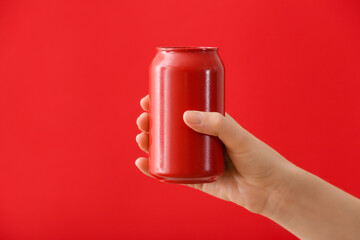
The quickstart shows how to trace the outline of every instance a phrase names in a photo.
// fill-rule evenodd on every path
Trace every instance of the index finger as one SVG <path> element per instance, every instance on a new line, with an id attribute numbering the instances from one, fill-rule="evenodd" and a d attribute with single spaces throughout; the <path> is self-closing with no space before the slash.
<path id="1" fill-rule="evenodd" d="M 147 95 L 140 100 L 140 105 L 143 109 L 144 111 L 148 111 L 149 109 L 149 94 Z"/>

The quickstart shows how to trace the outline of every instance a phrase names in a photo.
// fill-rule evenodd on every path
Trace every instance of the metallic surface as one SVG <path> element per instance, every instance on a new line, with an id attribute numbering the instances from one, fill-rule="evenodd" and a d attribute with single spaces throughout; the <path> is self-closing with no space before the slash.
<path id="1" fill-rule="evenodd" d="M 224 69 L 217 52 L 217 48 L 207 47 L 159 47 L 150 67 L 150 121 L 149 146 L 150 174 L 162 181 L 177 183 L 192 183 L 211 182 L 224 173 L 224 147 L 220 140 L 216 137 L 198 133 L 186 126 L 183 120 L 183 113 L 187 110 L 194 110 L 224 113 Z"/>

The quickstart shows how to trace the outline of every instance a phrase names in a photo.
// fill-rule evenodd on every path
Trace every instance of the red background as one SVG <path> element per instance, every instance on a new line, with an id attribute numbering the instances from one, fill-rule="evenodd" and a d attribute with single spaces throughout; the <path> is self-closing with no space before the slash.
<path id="1" fill-rule="evenodd" d="M 360 198 L 359 176 L 360 158 L 360 1 L 308 0 L 303 1 L 271 0 L 213 1 L 119 0 L 115 1 L 0 1 L 0 239 L 283 239 L 296 238 L 272 222 L 228 202 L 222 201 L 187 187 L 160 183 L 141 174 L 134 166 L 134 159 L 144 155 L 138 148 L 134 138 L 138 132 L 135 122 L 140 112 L 139 101 L 148 91 L 148 68 L 157 46 L 203 45 L 218 46 L 226 71 L 226 110 L 247 129 L 272 146 L 293 162 Z"/>

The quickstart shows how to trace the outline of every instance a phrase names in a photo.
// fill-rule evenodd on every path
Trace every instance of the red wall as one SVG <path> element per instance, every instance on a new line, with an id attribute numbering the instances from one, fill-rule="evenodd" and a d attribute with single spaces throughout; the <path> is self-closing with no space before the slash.
<path id="1" fill-rule="evenodd" d="M 359 170 L 360 163 L 360 1 L 309 0 L 301 1 L 273 0 L 212 1 L 118 0 L 114 1 L 0 1 L 0 239 L 218 239 L 292 239 L 296 238 L 272 222 L 230 203 L 222 201 L 187 187 L 160 183 L 141 174 L 134 166 L 134 159 L 144 155 L 138 148 L 134 138 L 138 132 L 135 121 L 141 112 L 138 102 L 148 91 L 148 67 L 157 46 L 200 45 L 218 46 L 226 71 L 226 108 L 242 125 L 276 149 L 294 163 L 318 175 L 360 198 Z"/>

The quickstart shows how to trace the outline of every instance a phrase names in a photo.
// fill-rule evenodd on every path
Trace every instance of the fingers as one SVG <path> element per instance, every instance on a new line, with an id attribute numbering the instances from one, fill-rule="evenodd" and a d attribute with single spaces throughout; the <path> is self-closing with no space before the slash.
<path id="1" fill-rule="evenodd" d="M 138 127 L 141 131 L 148 132 L 149 130 L 149 113 L 145 112 L 143 113 L 138 117 L 137 122 Z"/>
<path id="2" fill-rule="evenodd" d="M 147 95 L 143 98 L 140 100 L 140 105 L 143 109 L 145 111 L 149 111 L 149 94 Z"/>
<path id="3" fill-rule="evenodd" d="M 136 141 L 141 149 L 145 152 L 148 153 L 149 145 L 149 137 L 148 133 L 149 129 L 149 113 L 145 112 L 138 117 L 137 122 L 138 127 L 142 132 L 136 136 Z M 154 177 L 149 174 L 149 162 L 147 158 L 141 157 L 135 161 L 135 164 L 141 172 L 148 176 L 152 177 Z M 149 95 L 146 95 L 145 97 L 140 100 L 140 105 L 144 111 L 150 111 L 149 110 Z"/>
<path id="4" fill-rule="evenodd" d="M 219 137 L 220 139 L 225 145 L 230 152 L 235 153 L 242 153 L 248 147 L 252 140 L 252 135 L 250 134 L 244 129 L 233 119 L 232 119 L 227 113 L 225 117 L 221 114 L 217 112 L 186 111 L 183 116 L 185 122 L 189 127 L 198 132 Z"/>
<path id="5" fill-rule="evenodd" d="M 149 135 L 147 133 L 143 132 L 142 132 L 136 136 L 136 141 L 138 144 L 141 150 L 142 150 L 147 153 L 148 153 L 149 145 Z"/>
<path id="6" fill-rule="evenodd" d="M 135 164 L 141 172 L 148 176 L 152 177 L 154 177 L 149 174 L 149 162 L 147 158 L 142 157 L 138 158 L 135 162 Z"/>
<path id="7" fill-rule="evenodd" d="M 141 149 L 145 152 L 148 153 L 149 135 L 148 137 L 149 125 L 149 114 L 146 112 L 144 112 L 138 117 L 137 122 L 138 128 L 143 132 L 137 135 L 136 137 L 136 141 Z M 140 104 L 144 111 L 148 111 L 149 109 L 149 95 L 148 95 L 141 99 Z"/>

